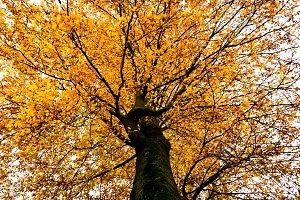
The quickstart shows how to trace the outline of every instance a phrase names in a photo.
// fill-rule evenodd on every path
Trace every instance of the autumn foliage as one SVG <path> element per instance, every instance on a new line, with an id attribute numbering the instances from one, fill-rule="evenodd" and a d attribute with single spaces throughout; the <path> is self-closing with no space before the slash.
<path id="1" fill-rule="evenodd" d="M 146 0 L 140 1 L 94 0 L 54 1 L 0 0 L 0 199 L 111 199 L 125 199 L 129 197 L 135 172 L 135 153 L 126 129 L 117 116 L 126 114 L 135 102 L 136 93 L 145 92 L 148 107 L 155 111 L 165 109 L 159 117 L 160 125 L 171 145 L 171 164 L 175 180 L 181 195 L 189 199 L 299 199 L 300 179 L 299 139 L 300 135 L 299 115 L 300 98 L 299 31 L 300 20 L 297 0 L 212 0 L 208 1 L 192 0 Z"/>

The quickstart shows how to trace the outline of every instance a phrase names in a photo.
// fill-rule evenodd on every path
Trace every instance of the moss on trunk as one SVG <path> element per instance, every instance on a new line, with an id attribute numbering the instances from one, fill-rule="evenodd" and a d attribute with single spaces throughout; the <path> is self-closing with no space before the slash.
<path id="1" fill-rule="evenodd" d="M 181 198 L 174 180 L 169 160 L 170 143 L 168 141 L 164 136 L 158 124 L 148 120 L 140 123 L 140 138 L 138 142 L 139 143 L 135 148 L 137 156 L 136 167 L 136 173 L 132 191 L 130 197 L 131 200 L 181 200 Z"/>

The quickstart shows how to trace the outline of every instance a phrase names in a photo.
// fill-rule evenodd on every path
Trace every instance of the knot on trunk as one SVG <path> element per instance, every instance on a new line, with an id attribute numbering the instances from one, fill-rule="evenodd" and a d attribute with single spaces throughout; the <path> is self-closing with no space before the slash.
<path id="1" fill-rule="evenodd" d="M 146 89 L 142 92 L 137 94 L 135 99 L 135 103 L 131 110 L 125 115 L 117 115 L 122 122 L 134 147 L 139 147 L 144 146 L 146 139 L 155 138 L 162 141 L 167 141 L 163 135 L 160 125 L 158 117 L 167 111 L 172 107 L 172 104 L 169 104 L 162 108 L 157 110 L 152 109 L 147 106 L 146 93 Z M 166 143 L 169 147 L 169 142 L 163 142 Z"/>

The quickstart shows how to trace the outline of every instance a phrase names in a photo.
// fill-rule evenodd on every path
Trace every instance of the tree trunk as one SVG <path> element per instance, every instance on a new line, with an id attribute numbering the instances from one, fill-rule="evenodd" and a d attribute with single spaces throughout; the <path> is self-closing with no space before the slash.
<path id="1" fill-rule="evenodd" d="M 170 164 L 169 158 L 170 144 L 163 134 L 161 129 L 155 119 L 153 121 L 153 117 L 145 117 L 149 119 L 140 120 L 139 124 L 138 139 L 135 139 L 135 150 L 137 155 L 135 179 L 133 184 L 133 188 L 130 196 L 130 200 L 182 200 L 173 177 Z"/>

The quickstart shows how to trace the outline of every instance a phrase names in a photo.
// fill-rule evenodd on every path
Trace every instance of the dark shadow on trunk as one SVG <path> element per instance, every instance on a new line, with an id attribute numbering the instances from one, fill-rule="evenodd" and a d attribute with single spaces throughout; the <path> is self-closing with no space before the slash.
<path id="1" fill-rule="evenodd" d="M 136 173 L 132 191 L 130 197 L 131 200 L 182 200 L 173 177 L 170 164 L 169 158 L 170 144 L 163 134 L 161 129 L 157 123 L 155 123 L 156 119 L 152 119 L 155 117 L 145 117 L 145 119 L 141 120 L 139 124 L 140 126 L 139 137 L 138 141 L 135 146 L 137 156 L 136 167 Z"/>

